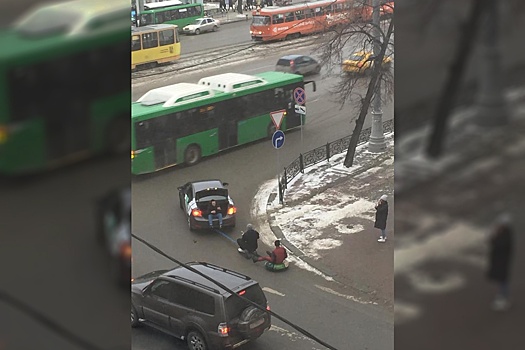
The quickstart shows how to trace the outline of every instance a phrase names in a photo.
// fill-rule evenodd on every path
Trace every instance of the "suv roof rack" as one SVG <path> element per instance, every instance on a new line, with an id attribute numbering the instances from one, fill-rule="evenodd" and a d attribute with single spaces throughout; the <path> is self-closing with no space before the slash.
<path id="1" fill-rule="evenodd" d="M 221 294 L 219 290 L 205 285 L 197 282 L 192 281 L 186 278 L 178 276 L 167 274 L 169 275 L 164 275 L 166 276 L 175 279 L 183 281 L 189 284 L 191 284 L 197 286 L 201 288 L 206 289 L 217 294 Z"/>
<path id="2" fill-rule="evenodd" d="M 194 262 L 187 264 L 190 265 L 196 265 L 198 264 L 203 265 L 207 267 L 233 275 L 246 280 L 247 281 L 253 280 L 252 279 L 252 278 L 246 275 L 227 269 L 210 263 L 204 262 Z"/>
<path id="3" fill-rule="evenodd" d="M 267 84 L 267 81 L 260 77 L 245 74 L 235 73 L 226 73 L 207 77 L 199 79 L 198 85 L 202 85 L 225 92 L 234 92 L 257 86 L 261 86 Z"/>

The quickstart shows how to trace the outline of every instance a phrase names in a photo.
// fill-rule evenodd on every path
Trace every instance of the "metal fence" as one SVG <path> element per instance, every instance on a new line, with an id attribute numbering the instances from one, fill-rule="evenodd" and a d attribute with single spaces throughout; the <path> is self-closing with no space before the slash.
<path id="1" fill-rule="evenodd" d="M 279 178 L 279 199 L 282 204 L 284 197 L 284 193 L 288 185 L 298 174 L 303 173 L 305 169 L 323 161 L 328 161 L 333 156 L 347 150 L 349 146 L 351 136 L 345 137 L 316 148 L 300 155 L 285 168 L 283 173 Z M 367 128 L 362 130 L 359 136 L 358 145 L 362 145 L 368 141 L 371 133 L 371 128 Z M 394 121 L 393 119 L 383 122 L 383 132 L 388 133 L 394 131 Z"/>

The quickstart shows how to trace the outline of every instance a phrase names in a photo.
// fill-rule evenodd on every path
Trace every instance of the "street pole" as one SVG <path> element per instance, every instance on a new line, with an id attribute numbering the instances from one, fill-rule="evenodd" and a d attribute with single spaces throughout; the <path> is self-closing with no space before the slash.
<path id="1" fill-rule="evenodd" d="M 378 79 L 372 103 L 372 126 L 368 144 L 368 149 L 370 152 L 379 153 L 386 150 L 386 143 L 383 131 L 381 97 L 381 79 Z M 373 31 L 374 42 L 373 49 L 374 58 L 380 56 L 381 46 L 380 13 L 380 0 L 373 0 L 373 5 L 372 22 L 374 26 Z M 380 65 L 383 63 L 376 60 L 374 63 Z"/>
<path id="2" fill-rule="evenodd" d="M 144 0 L 137 0 L 137 9 L 136 20 L 137 26 L 139 26 L 141 25 L 140 20 L 142 12 L 143 14 L 144 8 Z"/>
<path id="3" fill-rule="evenodd" d="M 478 96 L 477 107 L 478 114 L 476 119 L 476 123 L 481 126 L 494 126 L 505 125 L 508 121 L 508 112 L 503 93 L 503 88 L 501 78 L 502 73 L 501 64 L 500 28 L 501 18 L 501 2 L 492 0 L 488 3 L 484 13 L 484 20 L 481 28 L 481 43 L 480 92 Z"/>

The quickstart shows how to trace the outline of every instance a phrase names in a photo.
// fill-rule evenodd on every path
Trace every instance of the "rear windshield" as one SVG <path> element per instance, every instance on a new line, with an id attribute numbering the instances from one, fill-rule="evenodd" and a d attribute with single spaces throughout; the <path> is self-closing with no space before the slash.
<path id="1" fill-rule="evenodd" d="M 235 296 L 231 295 L 225 302 L 226 311 L 229 320 L 239 317 L 243 310 L 249 306 L 251 306 L 243 300 Z M 262 307 L 266 308 L 267 301 L 263 291 L 258 284 L 251 286 L 244 290 L 245 292 L 242 296 L 253 302 L 254 302 Z"/>
<path id="2" fill-rule="evenodd" d="M 279 59 L 277 63 L 277 65 L 282 66 L 290 66 L 290 60 L 286 59 Z"/>

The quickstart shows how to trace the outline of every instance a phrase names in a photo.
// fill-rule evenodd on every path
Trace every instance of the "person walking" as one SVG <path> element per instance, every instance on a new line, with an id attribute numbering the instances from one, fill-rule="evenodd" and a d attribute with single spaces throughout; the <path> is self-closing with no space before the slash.
<path id="1" fill-rule="evenodd" d="M 244 233 L 243 231 L 241 238 L 236 239 L 239 246 L 238 251 L 245 254 L 246 258 L 252 258 L 253 255 L 258 256 L 256 251 L 258 247 L 258 240 L 260 236 L 258 232 L 254 229 L 252 224 L 248 224 Z"/>
<path id="2" fill-rule="evenodd" d="M 379 200 L 375 207 L 376 211 L 375 218 L 374 228 L 377 228 L 381 230 L 381 233 L 378 242 L 382 242 L 382 243 L 386 242 L 387 238 L 386 233 L 386 226 L 388 214 L 388 208 L 387 195 L 382 195 Z"/>
<path id="3" fill-rule="evenodd" d="M 223 221 L 222 210 L 215 200 L 213 200 L 209 203 L 208 208 L 208 217 L 209 227 L 213 229 L 213 219 L 216 218 L 219 220 L 219 228 L 222 228 Z"/>
<path id="4" fill-rule="evenodd" d="M 496 226 L 489 238 L 489 264 L 487 274 L 488 280 L 495 282 L 498 286 L 498 292 L 492 304 L 492 308 L 497 311 L 506 310 L 509 306 L 509 291 L 510 269 L 513 252 L 513 232 L 511 226 L 511 217 L 507 214 L 503 214 L 498 218 Z"/>

